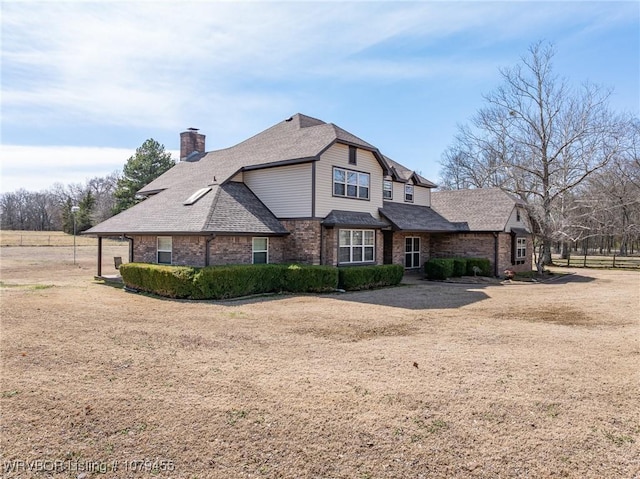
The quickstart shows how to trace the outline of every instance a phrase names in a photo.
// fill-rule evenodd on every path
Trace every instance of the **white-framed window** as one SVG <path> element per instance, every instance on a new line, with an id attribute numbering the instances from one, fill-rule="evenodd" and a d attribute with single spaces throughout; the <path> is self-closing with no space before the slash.
<path id="1" fill-rule="evenodd" d="M 383 199 L 392 199 L 393 197 L 393 185 L 392 181 L 384 180 L 383 183 Z"/>
<path id="2" fill-rule="evenodd" d="M 252 240 L 252 264 L 268 264 L 268 237 L 253 237 Z"/>
<path id="3" fill-rule="evenodd" d="M 370 175 L 367 173 L 358 172 L 341 168 L 333 167 L 333 192 L 334 196 L 338 196 L 361 199 L 369 199 L 369 195 Z"/>
<path id="4" fill-rule="evenodd" d="M 409 202 L 413 203 L 414 201 L 414 186 L 412 185 L 405 185 L 405 202 Z"/>
<path id="5" fill-rule="evenodd" d="M 405 268 L 416 268 L 420 267 L 420 237 L 405 237 Z"/>
<path id="6" fill-rule="evenodd" d="M 526 241 L 527 243 L 526 237 L 517 237 L 516 240 L 516 253 L 515 257 L 517 262 L 518 261 L 523 262 L 526 258 Z"/>
<path id="7" fill-rule="evenodd" d="M 356 263 L 374 262 L 375 258 L 375 230 L 353 230 L 341 229 L 339 232 L 339 249 L 338 260 L 339 264 Z"/>
<path id="8" fill-rule="evenodd" d="M 157 264 L 172 264 L 172 236 L 157 236 Z"/>

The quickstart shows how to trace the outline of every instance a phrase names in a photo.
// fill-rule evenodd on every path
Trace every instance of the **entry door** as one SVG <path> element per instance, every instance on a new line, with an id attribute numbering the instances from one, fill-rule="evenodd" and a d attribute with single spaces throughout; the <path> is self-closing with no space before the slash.
<path id="1" fill-rule="evenodd" d="M 409 269 L 412 268 L 420 268 L 420 237 L 405 237 L 405 268 Z"/>

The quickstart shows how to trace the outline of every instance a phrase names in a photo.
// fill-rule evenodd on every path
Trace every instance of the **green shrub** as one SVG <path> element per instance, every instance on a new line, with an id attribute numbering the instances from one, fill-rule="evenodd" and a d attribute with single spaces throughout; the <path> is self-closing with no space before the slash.
<path id="1" fill-rule="evenodd" d="M 427 261 L 424 266 L 425 270 L 425 274 L 428 279 L 437 280 L 444 280 L 453 276 L 454 266 L 454 260 L 451 258 L 434 258 Z"/>
<path id="2" fill-rule="evenodd" d="M 121 265 L 119 270 L 125 285 L 135 289 L 153 293 L 166 297 L 177 298 L 187 298 L 191 296 L 193 279 L 196 269 L 192 267 L 182 266 L 169 266 L 138 263 L 128 263 Z"/>
<path id="3" fill-rule="evenodd" d="M 466 275 L 467 269 L 467 258 L 453 258 L 453 266 L 452 277 L 460 277 Z"/>
<path id="4" fill-rule="evenodd" d="M 290 292 L 316 292 L 316 293 L 333 291 L 337 288 L 338 282 L 338 269 L 328 266 L 315 266 L 297 265 L 293 265 L 285 266 L 284 273 L 284 280 L 283 289 Z"/>
<path id="5" fill-rule="evenodd" d="M 211 266 L 200 269 L 194 278 L 192 298 L 197 299 L 222 299 L 281 291 L 284 287 L 284 273 L 282 265 L 267 264 L 259 265 L 245 265 Z"/>
<path id="6" fill-rule="evenodd" d="M 492 276 L 491 265 L 489 259 L 483 258 L 467 258 L 467 269 L 466 274 L 470 276 L 480 275 L 481 276 Z M 474 267 L 479 268 L 480 272 L 474 274 Z"/>
<path id="7" fill-rule="evenodd" d="M 345 290 L 358 290 L 397 285 L 401 282 L 404 272 L 404 268 L 400 265 L 378 265 L 376 266 L 359 266 L 343 268 L 338 268 L 339 276 L 338 286 Z"/>

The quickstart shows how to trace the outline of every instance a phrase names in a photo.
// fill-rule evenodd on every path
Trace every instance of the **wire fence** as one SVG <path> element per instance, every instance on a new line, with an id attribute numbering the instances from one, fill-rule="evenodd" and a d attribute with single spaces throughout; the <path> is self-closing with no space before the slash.
<path id="1" fill-rule="evenodd" d="M 67 246 L 73 246 L 74 242 L 74 236 L 72 235 L 57 231 L 44 232 L 42 231 L 0 231 L 0 246 L 14 247 L 27 246 L 31 247 L 36 246 L 50 247 Z M 76 246 L 97 246 L 97 238 L 80 235 L 76 235 L 75 240 Z M 120 239 L 108 239 L 115 243 L 119 243 Z"/>

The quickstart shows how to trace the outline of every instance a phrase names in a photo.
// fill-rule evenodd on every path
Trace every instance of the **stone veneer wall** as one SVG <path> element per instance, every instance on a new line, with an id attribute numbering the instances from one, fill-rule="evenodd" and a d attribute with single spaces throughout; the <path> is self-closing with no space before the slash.
<path id="1" fill-rule="evenodd" d="M 405 237 L 420 237 L 420 266 L 421 268 L 430 257 L 430 235 L 427 233 L 416 233 L 394 232 L 393 236 L 392 257 L 392 263 L 402 265 L 404 268 L 405 262 Z"/>
<path id="2" fill-rule="evenodd" d="M 176 265 L 205 266 L 205 252 L 206 238 L 202 236 L 172 236 L 172 264 Z M 157 263 L 157 236 L 141 236 L 137 235 L 133 237 L 133 262 Z"/>

